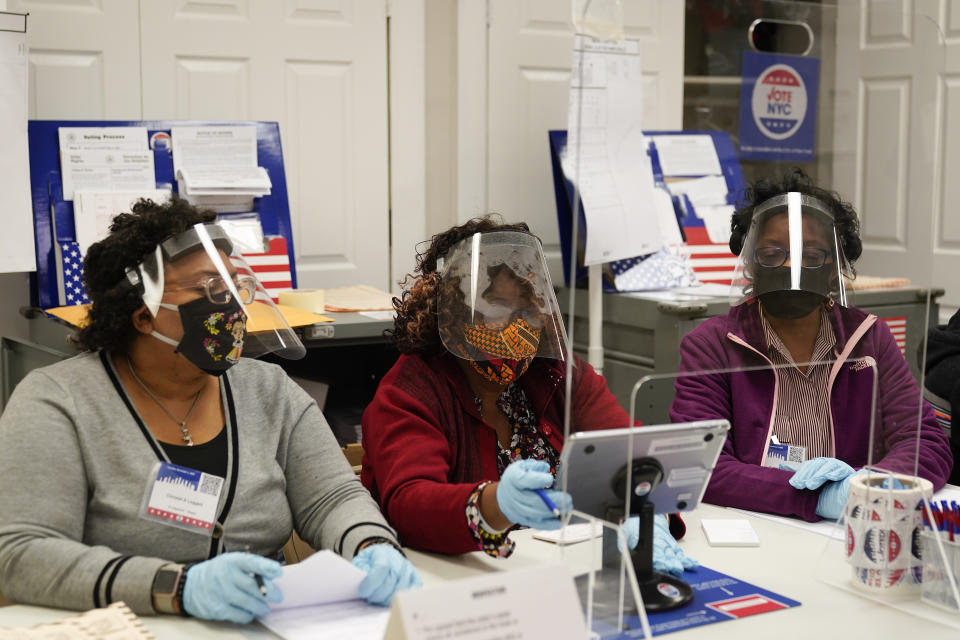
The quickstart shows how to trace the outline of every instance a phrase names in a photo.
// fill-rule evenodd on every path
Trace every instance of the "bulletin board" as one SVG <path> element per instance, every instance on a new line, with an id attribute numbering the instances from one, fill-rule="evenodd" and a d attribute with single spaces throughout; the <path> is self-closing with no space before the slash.
<path id="1" fill-rule="evenodd" d="M 564 277 L 567 287 L 587 277 L 587 268 L 583 266 L 583 253 L 588 232 L 582 202 L 577 203 L 578 219 L 578 259 L 575 277 L 571 280 L 570 267 L 570 256 L 572 241 L 572 219 L 574 207 L 574 185 L 564 172 L 561 160 L 566 147 L 567 135 L 566 130 L 550 130 L 549 143 L 563 264 Z M 735 200 L 743 193 L 746 185 L 737 155 L 728 133 L 715 131 L 644 131 L 644 136 L 708 136 L 712 139 L 728 194 L 728 204 L 736 204 Z M 711 247 L 711 251 L 718 252 L 723 248 L 712 244 L 706 236 L 705 222 L 697 217 L 693 207 L 686 198 L 673 197 L 674 208 L 685 243 Z M 629 266 L 644 258 L 639 257 L 604 263 L 603 287 L 605 291 L 616 291 L 612 274 L 621 266 Z M 649 153 L 655 186 L 664 185 L 664 175 L 659 163 L 656 147 L 651 140 Z M 703 177 L 696 175 L 688 175 L 684 178 Z"/>
<path id="2" fill-rule="evenodd" d="M 79 275 L 79 261 L 83 259 L 77 250 L 72 201 L 64 200 L 58 132 L 60 127 L 146 127 L 153 153 L 157 188 L 171 189 L 177 195 L 177 183 L 173 170 L 173 158 L 169 135 L 173 126 L 257 126 L 258 165 L 267 169 L 272 185 L 270 194 L 254 200 L 254 209 L 259 215 L 264 235 L 284 240 L 289 264 L 290 288 L 296 288 L 296 275 L 293 240 L 279 126 L 277 122 L 197 121 L 50 121 L 32 120 L 28 123 L 30 176 L 37 270 L 31 276 L 31 305 L 45 309 L 64 305 L 63 293 L 71 280 Z M 68 304 L 86 303 L 85 294 L 81 291 Z M 154 134 L 167 133 L 166 137 Z"/>

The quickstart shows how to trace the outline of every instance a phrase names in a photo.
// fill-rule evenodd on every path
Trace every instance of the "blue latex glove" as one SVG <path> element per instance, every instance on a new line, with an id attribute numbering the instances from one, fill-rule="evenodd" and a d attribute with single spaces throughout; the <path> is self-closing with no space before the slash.
<path id="1" fill-rule="evenodd" d="M 190 567 L 186 574 L 183 595 L 183 609 L 192 617 L 249 624 L 255 617 L 266 615 L 270 610 L 268 603 L 280 603 L 283 595 L 273 581 L 282 574 L 281 565 L 276 561 L 254 554 L 239 552 L 229 552 Z M 253 574 L 261 575 L 267 594 L 262 595 Z"/>
<path id="2" fill-rule="evenodd" d="M 795 471 L 794 475 L 789 479 L 789 483 L 796 489 L 817 489 L 829 481 L 841 481 L 854 474 L 854 469 L 844 462 L 835 458 L 825 457 L 817 457 L 804 462 L 798 467 L 785 463 L 779 465 L 780 469 Z"/>
<path id="3" fill-rule="evenodd" d="M 692 570 L 699 566 L 697 561 L 687 556 L 669 531 L 669 523 L 667 517 L 662 514 L 654 515 L 653 528 L 653 552 L 652 563 L 655 571 L 679 576 L 686 570 Z M 639 542 L 639 517 L 632 516 L 622 525 L 628 545 L 632 550 Z"/>
<path id="4" fill-rule="evenodd" d="M 395 591 L 402 589 L 417 588 L 422 586 L 422 581 L 415 567 L 399 551 L 389 544 L 375 544 L 362 549 L 353 559 L 353 565 L 366 572 L 367 576 L 361 583 L 358 590 L 359 596 L 373 604 L 388 606 L 392 601 Z"/>
<path id="5" fill-rule="evenodd" d="M 827 483 L 822 489 L 817 503 L 816 514 L 823 518 L 835 520 L 843 514 L 849 495 L 849 490 L 851 478 L 856 475 L 867 473 L 866 469 L 853 473 L 841 480 Z"/>
<path id="6" fill-rule="evenodd" d="M 496 490 L 496 501 L 504 516 L 511 522 L 538 529 L 559 529 L 562 525 L 562 520 L 554 515 L 536 490 L 544 488 L 546 494 L 560 511 L 565 514 L 572 508 L 572 499 L 567 493 L 549 489 L 555 481 L 549 470 L 549 464 L 541 460 L 525 459 L 511 463 L 506 469 L 501 477 Z"/>

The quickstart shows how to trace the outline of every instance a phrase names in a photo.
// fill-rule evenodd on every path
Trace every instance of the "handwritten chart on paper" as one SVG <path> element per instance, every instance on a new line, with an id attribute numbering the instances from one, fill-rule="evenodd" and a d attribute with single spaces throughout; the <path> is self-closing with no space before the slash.
<path id="1" fill-rule="evenodd" d="M 578 35 L 575 41 L 568 115 L 568 139 L 563 161 L 565 174 L 577 183 L 587 225 L 587 233 L 584 261 L 587 265 L 652 253 L 658 250 L 662 243 L 654 194 L 653 174 L 647 151 L 648 143 L 641 130 L 643 101 L 642 72 L 639 43 L 633 40 L 605 42 Z"/>

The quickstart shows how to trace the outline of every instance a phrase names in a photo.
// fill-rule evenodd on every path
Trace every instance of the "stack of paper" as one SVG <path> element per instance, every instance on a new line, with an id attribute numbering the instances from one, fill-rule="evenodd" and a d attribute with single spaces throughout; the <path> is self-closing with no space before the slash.
<path id="1" fill-rule="evenodd" d="M 244 212 L 253 210 L 253 198 L 271 194 L 272 183 L 266 169 L 257 165 L 257 132 L 255 126 L 192 126 L 171 128 L 174 170 L 180 196 L 196 206 L 221 212 Z"/>
<path id="2" fill-rule="evenodd" d="M 358 595 L 358 587 L 367 574 L 331 551 L 319 551 L 302 562 L 284 567 L 282 576 L 276 582 L 283 595 L 283 602 L 271 606 L 271 613 L 259 619 L 261 623 L 281 637 L 290 640 L 306 639 L 315 640 L 382 638 L 388 621 L 390 609 L 366 603 Z"/>

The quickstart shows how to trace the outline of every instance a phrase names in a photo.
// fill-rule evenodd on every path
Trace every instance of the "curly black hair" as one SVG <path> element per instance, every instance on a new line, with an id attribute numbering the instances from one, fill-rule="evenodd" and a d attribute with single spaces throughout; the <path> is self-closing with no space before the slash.
<path id="1" fill-rule="evenodd" d="M 799 192 L 815 197 L 828 207 L 834 218 L 834 225 L 850 275 L 854 273 L 852 263 L 860 257 L 862 250 L 857 212 L 850 203 L 843 201 L 839 194 L 817 187 L 809 176 L 797 167 L 785 173 L 780 182 L 773 182 L 766 178 L 760 178 L 747 189 L 745 195 L 746 202 L 736 210 L 731 219 L 731 234 L 729 246 L 734 255 L 740 255 L 746 235 L 750 227 L 755 208 L 773 196 L 793 191 Z"/>
<path id="2" fill-rule="evenodd" d="M 500 231 L 519 231 L 530 233 L 527 223 L 506 224 L 498 214 L 490 214 L 483 217 L 475 218 L 432 237 L 427 248 L 417 254 L 415 274 L 407 274 L 400 283 L 404 290 L 401 297 L 393 297 L 393 304 L 396 314 L 394 329 L 385 331 L 385 335 L 392 340 L 401 353 L 433 354 L 442 351 L 443 347 L 438 328 L 438 299 L 442 286 L 451 297 L 462 296 L 458 283 L 443 283 L 437 269 L 438 259 L 446 255 L 454 245 L 478 232 L 482 233 Z"/>
<path id="3" fill-rule="evenodd" d="M 133 205 L 130 212 L 116 216 L 110 226 L 110 234 L 104 239 L 91 245 L 87 251 L 83 263 L 83 282 L 92 305 L 88 313 L 88 324 L 77 333 L 74 340 L 78 347 L 84 350 L 124 351 L 137 334 L 131 320 L 132 313 L 144 305 L 140 292 L 137 288 L 126 285 L 125 270 L 135 267 L 164 240 L 188 229 L 196 224 L 214 221 L 217 214 L 208 210 L 199 210 L 182 199 L 175 198 L 164 204 L 158 204 L 148 199 L 141 199 Z"/>

